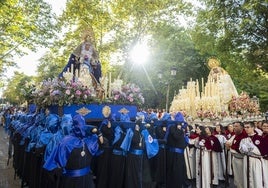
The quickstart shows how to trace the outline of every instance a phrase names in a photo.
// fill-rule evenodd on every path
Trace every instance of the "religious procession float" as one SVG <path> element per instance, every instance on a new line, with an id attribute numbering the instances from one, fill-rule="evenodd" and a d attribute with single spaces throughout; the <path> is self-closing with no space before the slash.
<path id="1" fill-rule="evenodd" d="M 193 122 L 200 123 L 204 122 L 207 124 L 212 124 L 216 121 L 221 121 L 221 123 L 226 125 L 229 123 L 239 120 L 262 120 L 263 118 L 260 112 L 260 108 L 258 98 L 255 96 L 251 98 L 245 91 L 240 94 L 238 94 L 237 90 L 229 74 L 220 66 L 220 62 L 215 58 L 208 59 L 208 66 L 210 70 L 206 83 L 204 83 L 204 78 L 201 79 L 201 86 L 199 80 L 193 81 L 192 79 L 187 82 L 187 86 L 180 89 L 178 94 L 175 95 L 173 100 L 171 104 L 170 111 L 180 111 L 184 113 L 184 115 L 188 117 L 188 121 Z"/>
<path id="2" fill-rule="evenodd" d="M 137 85 L 131 83 L 125 84 L 119 79 L 115 79 L 112 83 L 111 76 L 102 78 L 101 64 L 97 54 L 90 40 L 90 36 L 86 33 L 84 37 L 84 41 L 76 48 L 70 56 L 68 63 L 58 77 L 51 79 L 45 80 L 32 92 L 33 102 L 38 107 L 42 109 L 49 109 L 50 113 L 54 113 L 59 115 L 68 114 L 74 115 L 79 114 L 83 115 L 87 122 L 89 121 L 94 122 L 94 121 L 98 122 L 110 116 L 118 120 L 122 114 L 127 114 L 131 120 L 135 120 L 138 106 L 144 104 L 144 99 L 140 89 Z"/>
<path id="3" fill-rule="evenodd" d="M 87 32 L 84 32 L 83 41 L 72 53 L 67 64 L 57 78 L 45 80 L 38 86 L 32 94 L 34 103 L 40 108 L 48 108 L 51 113 L 55 113 L 60 115 L 67 114 L 75 115 L 76 113 L 83 115 L 87 121 L 100 121 L 112 115 L 118 121 L 123 114 L 127 114 L 131 120 L 135 120 L 138 111 L 137 106 L 142 106 L 144 99 L 140 88 L 136 85 L 131 83 L 125 84 L 119 79 L 112 80 L 110 75 L 106 77 L 102 75 L 101 66 L 98 55 L 92 43 L 91 35 Z M 220 121 L 224 124 L 240 119 L 249 120 L 258 120 L 263 118 L 260 112 L 258 97 L 250 98 L 246 92 L 238 93 L 234 84 L 228 72 L 221 67 L 219 61 L 215 58 L 210 58 L 207 63 L 210 70 L 206 84 L 203 77 L 200 84 L 198 79 L 195 81 L 191 80 L 187 82 L 186 88 L 182 87 L 174 97 L 170 107 L 169 111 L 174 113 L 181 112 L 184 116 L 186 121 L 190 123 L 194 121 L 198 123 L 205 122 L 212 125 L 215 121 Z"/>

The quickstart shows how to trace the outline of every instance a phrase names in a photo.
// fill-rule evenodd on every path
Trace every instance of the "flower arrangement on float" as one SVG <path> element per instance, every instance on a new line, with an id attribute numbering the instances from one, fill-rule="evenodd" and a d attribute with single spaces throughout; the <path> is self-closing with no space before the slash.
<path id="1" fill-rule="evenodd" d="M 33 95 L 35 91 L 36 86 L 35 86 L 34 82 L 27 82 L 25 83 L 23 88 L 21 88 L 20 92 L 26 101 L 29 103 L 33 102 Z"/>
<path id="2" fill-rule="evenodd" d="M 139 87 L 137 85 L 128 83 L 130 84 L 122 85 L 122 86 L 120 89 L 116 88 L 112 89 L 111 94 L 111 99 L 113 103 L 122 104 L 135 104 L 139 106 L 143 104 L 144 104 L 144 98 Z"/>
<path id="3" fill-rule="evenodd" d="M 201 109 L 196 111 L 197 115 L 198 118 L 202 120 L 206 119 L 213 120 L 217 118 L 217 114 L 211 110 L 203 110 Z"/>
<path id="4" fill-rule="evenodd" d="M 240 115 L 245 116 L 253 114 L 256 115 L 260 113 L 259 105 L 258 102 L 255 101 L 251 99 L 249 95 L 245 92 L 242 92 L 238 97 L 232 96 L 231 100 L 230 101 L 228 107 L 229 105 L 229 110 L 231 115 Z"/>
<path id="5" fill-rule="evenodd" d="M 131 83 L 114 88 L 111 88 L 111 92 L 110 96 L 103 99 L 99 99 L 96 95 L 96 92 L 92 84 L 87 79 L 81 78 L 74 80 L 72 73 L 67 72 L 64 73 L 62 78 L 58 78 L 50 79 L 45 80 L 36 86 L 34 84 L 30 84 L 29 87 L 25 87 L 24 92 L 25 98 L 32 98 L 35 104 L 40 107 L 44 107 L 56 105 L 59 106 L 78 105 L 91 104 L 95 103 L 100 104 L 107 104 L 140 105 L 144 104 L 144 98 L 141 92 L 141 89 L 136 85 Z"/>
<path id="6" fill-rule="evenodd" d="M 46 106 L 57 105 L 61 106 L 65 105 L 80 104 L 85 104 L 93 102 L 95 99 L 95 95 L 94 88 L 84 85 L 81 81 L 77 81 L 61 79 L 55 78 L 56 79 L 52 79 L 44 80 L 39 87 L 37 87 L 34 93 L 35 103 L 37 105 L 42 107 Z"/>
<path id="7" fill-rule="evenodd" d="M 227 117 L 229 115 L 228 111 L 223 110 L 223 111 L 220 112 L 220 117 L 223 118 Z"/>

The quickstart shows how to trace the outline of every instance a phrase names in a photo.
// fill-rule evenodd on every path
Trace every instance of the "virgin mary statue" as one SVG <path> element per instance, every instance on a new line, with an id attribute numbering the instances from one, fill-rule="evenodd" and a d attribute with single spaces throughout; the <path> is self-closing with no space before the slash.
<path id="1" fill-rule="evenodd" d="M 208 76 L 208 80 L 215 81 L 213 82 L 217 83 L 221 103 L 227 103 L 231 100 L 232 96 L 238 96 L 238 93 L 234 84 L 230 76 L 227 71 L 220 67 L 220 63 L 217 59 L 213 58 L 210 58 L 208 62 L 208 67 L 210 68 L 210 72 Z"/>

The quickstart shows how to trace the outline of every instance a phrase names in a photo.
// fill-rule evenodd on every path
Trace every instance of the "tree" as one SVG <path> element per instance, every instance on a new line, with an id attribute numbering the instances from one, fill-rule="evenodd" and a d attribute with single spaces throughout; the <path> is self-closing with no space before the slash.
<path id="1" fill-rule="evenodd" d="M 264 84 L 267 83 L 268 59 L 267 60 L 268 44 L 267 42 L 268 38 L 268 23 L 267 2 L 264 0 L 239 1 L 235 0 L 230 1 L 202 0 L 203 5 L 201 9 L 198 13 L 197 22 L 193 31 L 192 32 L 192 37 L 195 43 L 196 48 L 203 54 L 208 56 L 215 56 L 221 60 L 222 64 L 232 77 L 239 91 L 244 91 L 259 96 L 262 105 L 267 106 L 267 99 L 268 93 L 262 87 L 258 87 L 260 83 Z"/>
<path id="2" fill-rule="evenodd" d="M 5 1 L 0 1 L 1 10 L 0 8 L 0 73 L 0 77 L 4 73 L 7 66 L 11 66 L 15 65 L 20 62 L 14 62 L 13 58 L 16 56 L 22 56 L 30 50 L 34 51 L 40 46 L 48 46 L 51 42 L 55 34 L 55 16 L 51 12 L 51 7 L 46 3 L 42 0 L 13 0 Z"/>
<path id="3" fill-rule="evenodd" d="M 40 60 L 40 62 L 37 68 L 37 76 L 36 81 L 38 82 L 42 82 L 43 80 L 52 79 L 56 77 L 61 73 L 62 69 L 61 64 L 60 66 L 59 62 L 64 62 L 66 63 L 68 59 L 65 59 L 68 57 L 60 56 L 56 56 L 51 52 L 47 52 Z"/>
<path id="4" fill-rule="evenodd" d="M 4 92 L 3 95 L 6 99 L 8 101 L 12 104 L 15 105 L 20 105 L 27 101 L 28 100 L 26 90 L 26 88 L 32 88 L 27 86 L 34 85 L 34 77 L 25 75 L 25 74 L 17 72 L 16 71 L 14 77 L 10 79 L 8 83 L 7 88 Z"/>
<path id="5" fill-rule="evenodd" d="M 193 79 L 197 78 L 201 74 L 205 74 L 207 70 L 204 64 L 205 60 L 198 56 L 190 37 L 185 29 L 180 25 L 179 16 L 185 15 L 190 15 L 192 6 L 182 1 L 159 0 L 153 2 L 140 0 L 130 1 L 93 1 L 90 4 L 80 0 L 67 1 L 66 9 L 60 18 L 59 26 L 65 29 L 65 33 L 62 39 L 56 41 L 51 49 L 50 55 L 46 56 L 38 68 L 39 76 L 45 78 L 49 69 L 54 68 L 50 72 L 54 74 L 58 66 L 63 68 L 66 64 L 70 54 L 73 50 L 81 41 L 81 34 L 84 29 L 89 29 L 92 34 L 92 41 L 99 52 L 103 69 L 104 76 L 108 71 L 113 73 L 113 78 L 121 75 L 126 82 L 135 82 L 145 90 L 149 90 L 147 98 L 150 99 L 157 94 L 156 89 L 162 88 L 161 93 L 165 94 L 164 87 L 157 86 L 155 89 L 154 84 L 158 85 L 156 71 L 163 69 L 168 69 L 174 65 L 178 67 L 180 71 L 172 88 L 172 92 L 179 89 L 185 82 L 191 78 L 190 74 L 194 74 Z M 129 55 L 130 51 L 137 42 L 144 40 L 145 37 L 150 37 L 149 41 L 153 58 L 145 67 L 135 67 Z M 121 55 L 120 64 L 115 66 L 110 64 L 110 55 L 118 51 Z M 145 73 L 141 75 L 136 74 L 148 70 L 148 78 Z M 153 102 L 157 99 L 153 99 L 149 105 L 154 105 Z M 153 83 L 148 83 L 150 78 L 152 78 Z M 202 71 L 198 71 L 201 67 Z"/>

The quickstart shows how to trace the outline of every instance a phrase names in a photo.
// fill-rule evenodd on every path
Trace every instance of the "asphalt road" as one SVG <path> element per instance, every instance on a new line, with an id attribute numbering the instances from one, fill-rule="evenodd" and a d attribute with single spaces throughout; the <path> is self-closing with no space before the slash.
<path id="1" fill-rule="evenodd" d="M 12 158 L 9 162 L 9 165 L 7 165 L 8 155 L 8 148 L 9 138 L 8 140 L 7 135 L 4 131 L 4 130 L 3 126 L 0 126 L 0 188 L 19 188 L 21 182 L 19 178 L 14 179 L 14 170 L 12 166 Z"/>

